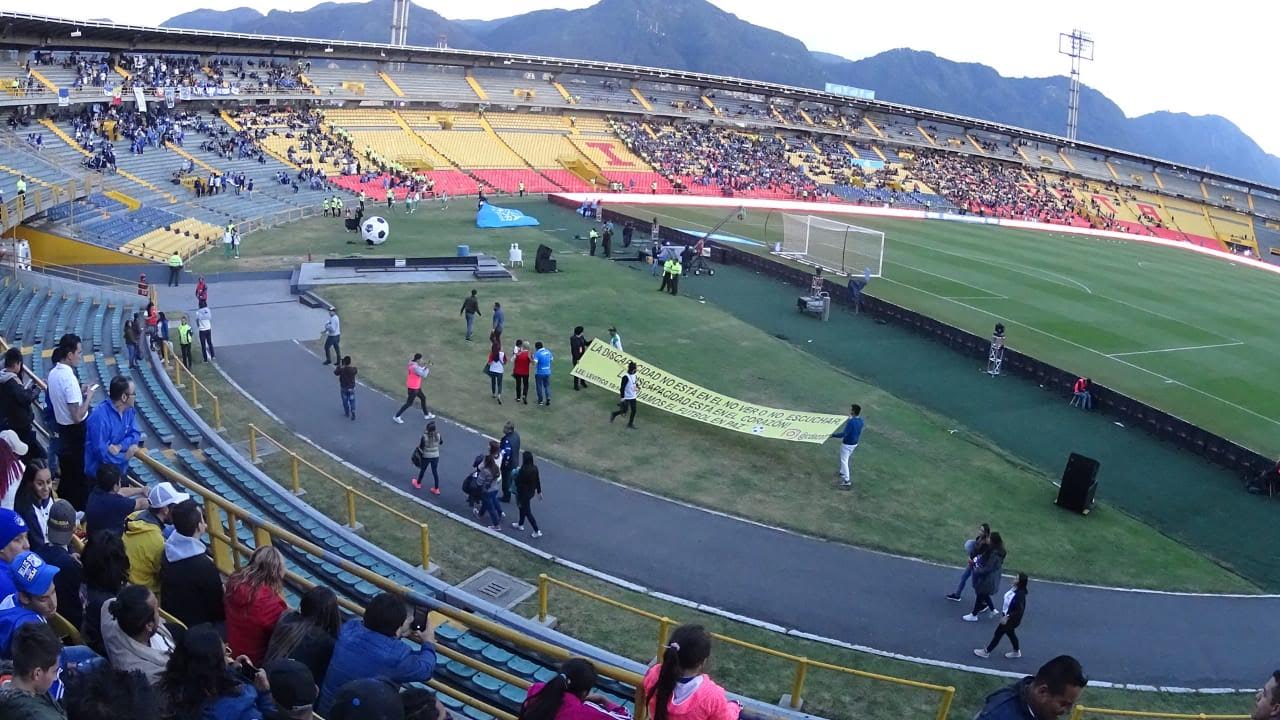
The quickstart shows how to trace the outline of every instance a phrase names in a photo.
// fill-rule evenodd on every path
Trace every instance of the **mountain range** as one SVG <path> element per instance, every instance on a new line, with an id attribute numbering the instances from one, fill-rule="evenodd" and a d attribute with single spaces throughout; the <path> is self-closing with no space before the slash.
<path id="1" fill-rule="evenodd" d="M 820 89 L 830 82 L 875 90 L 879 99 L 1063 135 L 1069 82 L 1066 77 L 1009 78 L 982 64 L 953 62 L 926 51 L 902 48 L 854 61 L 830 54 L 810 51 L 799 39 L 746 22 L 704 0 L 604 0 L 580 10 L 541 10 L 495 20 L 450 20 L 431 10 L 411 4 L 408 39 L 410 45 L 434 46 L 443 36 L 450 47 L 597 60 L 725 75 Z M 1280 157 L 1268 154 L 1229 119 L 1215 115 L 1196 116 L 1162 111 L 1131 118 L 1101 92 L 1082 87 L 1078 136 L 1082 140 L 1280 186 Z M 324 2 L 305 11 L 197 10 L 173 17 L 162 24 L 168 27 L 377 42 L 388 41 L 392 0 L 345 3 Z"/>

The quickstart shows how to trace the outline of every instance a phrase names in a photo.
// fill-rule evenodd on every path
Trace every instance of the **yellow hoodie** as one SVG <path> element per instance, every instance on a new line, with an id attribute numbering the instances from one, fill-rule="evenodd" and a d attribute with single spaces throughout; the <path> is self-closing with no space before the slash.
<path id="1" fill-rule="evenodd" d="M 139 510 L 129 517 L 123 537 L 126 553 L 130 563 L 129 583 L 145 585 L 160 599 L 160 580 L 159 575 L 164 553 L 164 542 L 163 525 L 150 510 Z"/>

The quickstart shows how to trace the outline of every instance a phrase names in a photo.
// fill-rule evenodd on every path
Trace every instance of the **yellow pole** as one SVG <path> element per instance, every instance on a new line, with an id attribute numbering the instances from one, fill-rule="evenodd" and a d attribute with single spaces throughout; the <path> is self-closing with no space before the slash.
<path id="1" fill-rule="evenodd" d="M 420 523 L 420 546 L 422 566 L 424 571 L 428 571 L 430 567 L 430 543 L 428 525 L 425 523 Z"/>
<path id="2" fill-rule="evenodd" d="M 240 561 L 240 553 L 237 547 L 236 540 L 238 536 L 237 531 L 237 516 L 233 513 L 227 513 L 227 527 L 226 531 L 231 552 L 232 566 L 232 570 L 238 569 Z"/>
<path id="3" fill-rule="evenodd" d="M 548 615 L 549 595 L 549 580 L 547 574 L 541 572 L 538 577 L 538 620 L 544 623 Z"/>
<path id="4" fill-rule="evenodd" d="M 299 457 L 295 452 L 290 452 L 290 457 L 292 489 L 293 494 L 297 495 L 301 495 L 300 480 Z"/>
<path id="5" fill-rule="evenodd" d="M 215 395 L 211 396 L 213 400 L 214 410 L 215 429 L 218 430 L 222 429 L 220 406 L 219 398 Z"/>
<path id="6" fill-rule="evenodd" d="M 271 544 L 271 534 L 263 527 L 259 526 L 254 528 L 255 547 L 263 547 Z"/>
<path id="7" fill-rule="evenodd" d="M 351 486 L 345 486 L 346 492 L 346 499 L 348 519 L 348 527 L 354 530 L 357 528 L 356 513 L 356 498 L 354 490 Z"/>
<path id="8" fill-rule="evenodd" d="M 230 574 L 234 569 L 234 561 L 228 544 L 215 536 L 215 530 L 220 530 L 222 525 L 220 508 L 213 502 L 205 502 L 204 507 L 206 522 L 210 536 L 210 544 L 215 564 L 222 573 Z"/>
<path id="9" fill-rule="evenodd" d="M 944 691 L 942 701 L 940 704 L 936 720 L 946 720 L 948 716 L 955 694 L 955 688 L 949 685 Z M 1074 714 L 1073 715 L 1073 720 L 1078 720 Z"/>
<path id="10" fill-rule="evenodd" d="M 656 654 L 657 661 L 661 662 L 664 656 L 666 647 L 668 643 L 671 628 L 673 621 L 664 615 L 659 622 L 658 644 Z"/>
<path id="11" fill-rule="evenodd" d="M 255 425 L 251 423 L 248 424 L 249 436 L 248 444 L 251 462 L 255 464 L 258 462 L 256 443 L 256 433 L 257 429 Z"/>
<path id="12" fill-rule="evenodd" d="M 199 408 L 198 387 L 193 375 L 191 384 L 190 382 L 191 396 L 191 404 L 192 408 Z"/>
<path id="13" fill-rule="evenodd" d="M 791 693 L 790 705 L 791 709 L 800 710 L 802 701 L 802 694 L 806 678 L 808 663 L 807 658 L 802 657 L 797 660 Z"/>
<path id="14" fill-rule="evenodd" d="M 1086 708 L 1082 705 L 1077 704 L 1073 709 L 1069 720 L 1082 720 Z"/>

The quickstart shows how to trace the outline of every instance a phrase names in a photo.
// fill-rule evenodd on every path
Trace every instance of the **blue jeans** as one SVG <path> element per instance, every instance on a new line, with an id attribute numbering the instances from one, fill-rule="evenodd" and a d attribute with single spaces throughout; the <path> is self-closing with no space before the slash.
<path id="1" fill-rule="evenodd" d="M 498 490 L 494 489 L 484 494 L 481 505 L 481 516 L 488 512 L 491 522 L 491 526 L 495 527 L 500 526 L 501 510 L 498 498 Z"/>
<path id="2" fill-rule="evenodd" d="M 126 343 L 126 347 L 128 352 L 128 361 L 130 365 L 138 364 L 141 358 L 138 345 L 134 343 Z"/>
<path id="3" fill-rule="evenodd" d="M 468 312 L 469 313 L 465 313 L 466 327 L 466 339 L 471 339 L 473 332 L 474 320 L 476 314 Z"/>
<path id="4" fill-rule="evenodd" d="M 491 394 L 495 396 L 500 396 L 502 392 L 503 378 L 504 377 L 503 373 L 490 370 L 488 373 L 490 377 L 491 390 Z"/>
<path id="5" fill-rule="evenodd" d="M 356 407 L 355 392 L 355 388 L 340 388 L 340 394 L 345 416 L 354 417 Z"/>
<path id="6" fill-rule="evenodd" d="M 973 551 L 976 546 L 976 539 L 968 539 L 964 544 L 966 555 L 966 565 L 954 594 L 961 595 L 968 583 L 973 573 L 973 566 L 971 560 Z"/>
<path id="7" fill-rule="evenodd" d="M 549 402 L 551 398 L 550 385 L 549 383 L 550 375 L 535 375 L 535 386 L 538 403 Z"/>

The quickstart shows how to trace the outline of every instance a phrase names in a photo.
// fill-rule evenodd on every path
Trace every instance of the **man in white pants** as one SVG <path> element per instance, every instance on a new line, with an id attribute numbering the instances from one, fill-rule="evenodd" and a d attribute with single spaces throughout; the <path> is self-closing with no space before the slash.
<path id="1" fill-rule="evenodd" d="M 849 461 L 859 442 L 864 425 L 864 420 L 860 417 L 861 407 L 857 404 L 851 404 L 850 416 L 844 424 L 843 429 L 833 433 L 831 437 L 841 438 L 841 445 L 839 457 L 839 469 L 837 474 L 839 478 L 839 488 L 843 490 L 851 490 L 852 486 L 849 465 Z"/>

